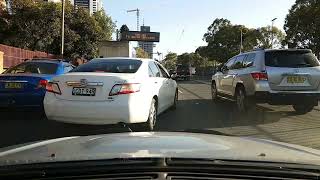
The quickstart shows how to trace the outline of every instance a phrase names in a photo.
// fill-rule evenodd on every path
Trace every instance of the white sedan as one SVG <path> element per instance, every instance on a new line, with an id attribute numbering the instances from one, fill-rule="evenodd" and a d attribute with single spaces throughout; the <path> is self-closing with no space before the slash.
<path id="1" fill-rule="evenodd" d="M 101 58 L 94 59 L 87 63 L 76 68 L 69 73 L 54 78 L 47 86 L 47 92 L 44 99 L 44 107 L 46 115 L 48 119 L 70 123 L 83 124 L 112 124 L 123 123 L 127 124 L 134 123 L 140 123 L 149 130 L 153 130 L 157 119 L 157 115 L 170 108 L 175 109 L 178 98 L 178 91 L 176 81 L 171 79 L 166 69 L 159 63 L 155 61 L 147 59 L 129 58 Z"/>

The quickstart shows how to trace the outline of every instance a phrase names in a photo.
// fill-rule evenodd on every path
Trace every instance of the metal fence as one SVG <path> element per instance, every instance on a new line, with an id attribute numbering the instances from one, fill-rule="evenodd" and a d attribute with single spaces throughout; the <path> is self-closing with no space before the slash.
<path id="1" fill-rule="evenodd" d="M 42 58 L 55 58 L 55 55 L 46 53 L 44 52 L 36 51 L 32 51 L 14 47 L 1 44 L 0 45 L 0 52 L 1 50 L 4 54 L 3 59 L 3 67 L 6 68 L 13 66 L 22 62 L 26 59 L 30 59 L 35 57 Z"/>

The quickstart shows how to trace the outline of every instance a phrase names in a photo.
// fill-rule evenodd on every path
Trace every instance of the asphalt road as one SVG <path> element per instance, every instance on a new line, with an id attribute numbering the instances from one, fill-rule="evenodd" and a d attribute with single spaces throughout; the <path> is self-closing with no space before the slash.
<path id="1" fill-rule="evenodd" d="M 176 110 L 170 110 L 160 115 L 156 127 L 156 131 L 173 131 L 190 129 L 212 130 L 212 131 L 230 135 L 255 137 L 297 144 L 320 149 L 320 108 L 316 107 L 314 111 L 305 115 L 296 115 L 290 106 L 282 106 L 258 105 L 255 110 L 247 114 L 241 114 L 237 112 L 233 103 L 229 102 L 224 102 L 216 104 L 211 102 L 210 87 L 206 82 L 194 81 L 187 81 L 183 82 L 179 82 L 179 102 Z M 127 129 L 119 126 L 98 126 L 76 125 L 60 123 L 43 119 L 37 112 L 21 111 L 14 110 L 7 112 L 0 109 L 0 147 L 3 147 L 16 144 L 68 136 L 88 135 L 127 131 Z"/>

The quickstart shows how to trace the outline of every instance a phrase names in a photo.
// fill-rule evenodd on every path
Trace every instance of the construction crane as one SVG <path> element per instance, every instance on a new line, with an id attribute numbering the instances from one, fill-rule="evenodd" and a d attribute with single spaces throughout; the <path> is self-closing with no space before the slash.
<path id="1" fill-rule="evenodd" d="M 137 20 L 137 31 L 139 31 L 139 21 L 140 13 L 140 9 L 136 8 L 138 9 L 128 10 L 127 9 L 127 13 L 134 12 L 136 12 Z"/>

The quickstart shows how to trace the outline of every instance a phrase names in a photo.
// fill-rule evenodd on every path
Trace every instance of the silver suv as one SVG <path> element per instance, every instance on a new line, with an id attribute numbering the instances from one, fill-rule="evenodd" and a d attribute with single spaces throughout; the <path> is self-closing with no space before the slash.
<path id="1" fill-rule="evenodd" d="M 257 103 L 268 103 L 274 105 L 292 105 L 295 111 L 300 114 L 304 114 L 313 110 L 314 106 L 317 106 L 320 99 L 320 64 L 316 57 L 310 50 L 302 49 L 265 50 L 262 49 L 240 54 L 227 61 L 212 78 L 211 88 L 212 96 L 212 100 L 216 102 L 220 99 L 228 99 L 236 102 L 239 111 L 246 111 L 251 107 Z"/>

